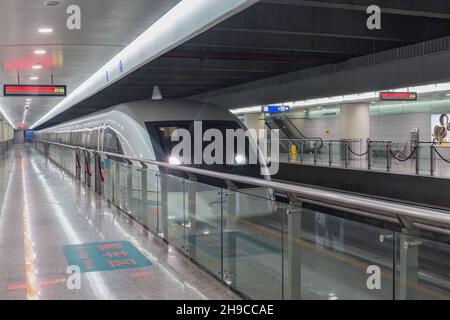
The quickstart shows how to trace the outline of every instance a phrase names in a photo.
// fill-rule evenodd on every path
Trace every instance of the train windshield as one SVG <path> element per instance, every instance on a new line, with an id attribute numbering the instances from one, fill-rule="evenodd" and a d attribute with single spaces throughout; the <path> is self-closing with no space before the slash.
<path id="1" fill-rule="evenodd" d="M 247 138 L 239 140 L 235 135 L 233 145 L 227 148 L 227 130 L 232 129 L 228 132 L 238 132 L 237 129 L 242 129 L 238 123 L 234 121 L 203 120 L 196 122 L 192 121 L 146 122 L 147 128 L 154 147 L 155 155 L 157 160 L 175 164 L 192 165 L 196 167 L 203 167 L 208 166 L 208 169 L 214 169 L 225 172 L 255 176 L 259 176 L 260 170 L 257 147 Z M 182 142 L 184 138 L 179 129 L 183 129 L 184 133 L 188 133 L 190 139 L 188 148 L 182 148 L 182 152 L 175 152 L 174 148 Z M 177 139 L 173 138 L 176 131 L 182 138 Z M 206 158 L 209 154 L 214 159 L 213 163 Z M 202 150 L 195 149 L 195 145 L 201 145 Z M 219 134 L 222 138 L 216 141 Z M 241 145 L 243 140 L 246 145 Z M 196 152 L 197 159 L 193 156 Z M 199 155 L 201 158 L 199 164 Z"/>

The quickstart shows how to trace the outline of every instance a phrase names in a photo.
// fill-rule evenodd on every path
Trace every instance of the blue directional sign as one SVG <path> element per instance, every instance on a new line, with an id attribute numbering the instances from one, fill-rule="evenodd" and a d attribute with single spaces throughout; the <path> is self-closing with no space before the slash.
<path id="1" fill-rule="evenodd" d="M 270 106 L 266 106 L 262 107 L 262 112 L 269 113 L 276 113 L 289 112 L 290 108 L 288 105 L 268 105 Z"/>

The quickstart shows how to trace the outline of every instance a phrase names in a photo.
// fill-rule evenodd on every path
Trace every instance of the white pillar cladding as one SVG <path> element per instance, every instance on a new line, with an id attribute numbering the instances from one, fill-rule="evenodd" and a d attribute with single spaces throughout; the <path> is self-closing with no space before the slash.
<path id="1" fill-rule="evenodd" d="M 264 128 L 264 114 L 262 113 L 247 113 L 249 114 L 244 114 L 244 122 L 245 126 L 249 129 L 253 129 L 257 131 Z"/>
<path id="2" fill-rule="evenodd" d="M 367 150 L 367 141 L 370 137 L 370 124 L 369 103 L 351 103 L 349 104 L 342 104 L 340 114 L 341 139 L 348 139 L 355 140 L 350 145 L 350 149 L 348 152 L 349 159 L 366 159 L 365 155 L 360 157 L 354 154 L 364 154 Z"/>
<path id="3" fill-rule="evenodd" d="M 12 140 L 14 137 L 14 129 L 8 122 L 7 130 L 8 128 L 8 140 Z"/>
<path id="4" fill-rule="evenodd" d="M 354 103 L 350 104 L 345 104 L 341 105 L 340 119 L 341 123 L 341 139 L 368 139 L 370 136 L 370 124 L 369 105 L 366 103 Z"/>
<path id="5" fill-rule="evenodd" d="M 14 131 L 14 143 L 24 143 L 24 131 L 22 130 L 18 130 Z"/>
<path id="6" fill-rule="evenodd" d="M 96 72 L 39 120 L 30 126 L 31 130 L 83 100 L 104 89 L 133 71 L 193 38 L 217 24 L 255 4 L 258 0 L 183 0 L 175 6 Z M 152 97 L 150 91 L 148 99 Z"/>
<path id="7" fill-rule="evenodd" d="M 0 120 L 0 142 L 8 141 L 7 140 L 7 135 L 6 137 L 7 131 L 7 124 L 4 120 Z"/>

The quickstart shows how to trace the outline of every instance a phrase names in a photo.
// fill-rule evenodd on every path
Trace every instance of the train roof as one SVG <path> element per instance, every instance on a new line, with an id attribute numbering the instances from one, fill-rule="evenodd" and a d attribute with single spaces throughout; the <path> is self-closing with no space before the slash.
<path id="1" fill-rule="evenodd" d="M 145 122 L 168 121 L 184 121 L 207 120 L 225 120 L 236 121 L 236 118 L 227 108 L 213 104 L 184 100 L 165 99 L 163 100 L 142 100 L 123 103 L 64 123 L 41 130 L 40 132 L 52 131 L 74 126 L 82 126 L 90 123 L 104 120 L 109 113 L 120 112 L 126 114 L 131 117 L 137 122 L 144 126 Z"/>

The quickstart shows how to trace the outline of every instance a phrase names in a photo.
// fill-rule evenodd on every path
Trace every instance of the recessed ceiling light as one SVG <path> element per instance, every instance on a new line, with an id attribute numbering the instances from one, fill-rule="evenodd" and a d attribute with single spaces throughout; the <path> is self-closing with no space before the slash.
<path id="1" fill-rule="evenodd" d="M 34 54 L 38 55 L 42 55 L 46 54 L 46 51 L 44 50 L 36 50 L 35 49 Z"/>
<path id="2" fill-rule="evenodd" d="M 42 69 L 42 65 L 36 64 L 38 65 L 34 65 L 33 64 L 32 69 Z"/>
<path id="3" fill-rule="evenodd" d="M 27 102 L 31 101 L 31 98 L 27 98 L 26 100 Z"/>
<path id="4" fill-rule="evenodd" d="M 53 31 L 53 29 L 51 28 L 39 28 L 38 31 L 40 33 L 52 33 Z"/>
<path id="5" fill-rule="evenodd" d="M 33 76 L 28 79 L 32 80 L 37 80 L 40 78 Z"/>
<path id="6" fill-rule="evenodd" d="M 60 4 L 60 2 L 58 1 L 49 1 L 45 2 L 45 5 L 48 6 L 59 6 Z"/>

